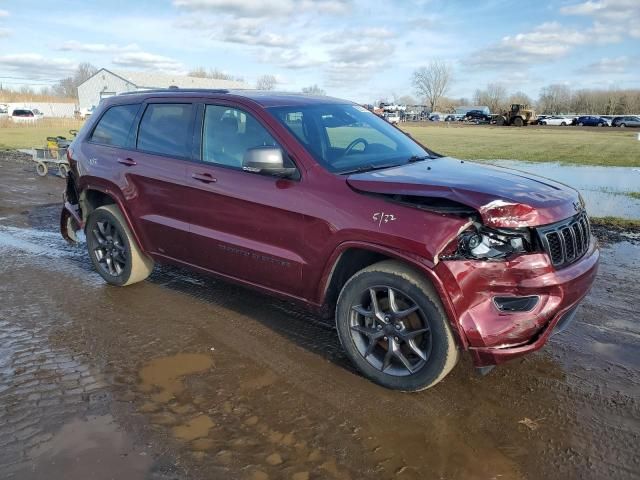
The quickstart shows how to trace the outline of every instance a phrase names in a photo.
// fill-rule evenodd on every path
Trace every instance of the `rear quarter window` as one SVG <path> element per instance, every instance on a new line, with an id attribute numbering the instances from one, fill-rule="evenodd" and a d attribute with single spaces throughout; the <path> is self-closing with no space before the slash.
<path id="1" fill-rule="evenodd" d="M 129 133 L 139 107 L 138 103 L 130 105 L 121 105 L 110 107 L 100 119 L 91 136 L 91 141 L 97 143 L 108 145 L 121 147 L 126 146 Z"/>

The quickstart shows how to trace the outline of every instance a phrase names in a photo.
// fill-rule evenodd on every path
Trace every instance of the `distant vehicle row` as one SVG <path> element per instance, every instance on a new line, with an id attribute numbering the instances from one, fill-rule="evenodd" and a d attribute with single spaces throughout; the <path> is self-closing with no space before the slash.
<path id="1" fill-rule="evenodd" d="M 565 116 L 556 115 L 552 116 L 538 116 L 538 124 L 543 125 L 558 125 L 563 126 L 568 125 L 606 127 L 607 126 L 616 127 L 640 127 L 640 116 L 633 115 L 623 116 L 598 116 L 594 115 L 574 116 Z"/>

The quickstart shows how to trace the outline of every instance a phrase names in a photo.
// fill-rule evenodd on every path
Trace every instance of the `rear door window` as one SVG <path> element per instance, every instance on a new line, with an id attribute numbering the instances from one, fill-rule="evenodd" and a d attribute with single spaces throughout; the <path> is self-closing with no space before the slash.
<path id="1" fill-rule="evenodd" d="M 129 133 L 137 112 L 139 108 L 139 104 L 134 104 L 130 105 L 120 105 L 109 108 L 105 114 L 100 119 L 91 136 L 91 142 L 120 147 L 126 146 Z"/>
<path id="2" fill-rule="evenodd" d="M 148 104 L 140 123 L 137 141 L 137 148 L 142 151 L 175 157 L 185 158 L 190 156 L 192 135 L 193 116 L 194 108 L 192 104 L 182 104 L 173 103 L 169 104 Z"/>

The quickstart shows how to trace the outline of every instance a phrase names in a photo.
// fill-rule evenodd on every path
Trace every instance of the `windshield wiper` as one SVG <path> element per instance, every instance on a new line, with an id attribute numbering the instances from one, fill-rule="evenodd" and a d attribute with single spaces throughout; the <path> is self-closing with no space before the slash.
<path id="1" fill-rule="evenodd" d="M 407 163 L 413 163 L 433 158 L 429 155 L 413 155 L 407 159 Z"/>
<path id="2" fill-rule="evenodd" d="M 404 164 L 392 163 L 391 164 L 373 165 L 375 164 L 364 165 L 357 167 L 353 169 L 339 172 L 340 175 L 356 173 L 360 173 L 389 168 L 400 166 Z"/>

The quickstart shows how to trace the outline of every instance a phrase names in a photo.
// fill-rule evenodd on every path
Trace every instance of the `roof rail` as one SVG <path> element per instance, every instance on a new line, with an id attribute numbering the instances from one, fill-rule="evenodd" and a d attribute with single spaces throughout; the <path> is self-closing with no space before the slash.
<path id="1" fill-rule="evenodd" d="M 132 91 L 123 92 L 118 95 L 132 95 L 136 94 L 159 93 L 189 92 L 202 93 L 211 93 L 224 94 L 229 93 L 229 89 L 217 89 L 195 88 L 180 88 L 176 86 L 170 86 L 169 88 L 155 89 L 144 89 Z"/>

